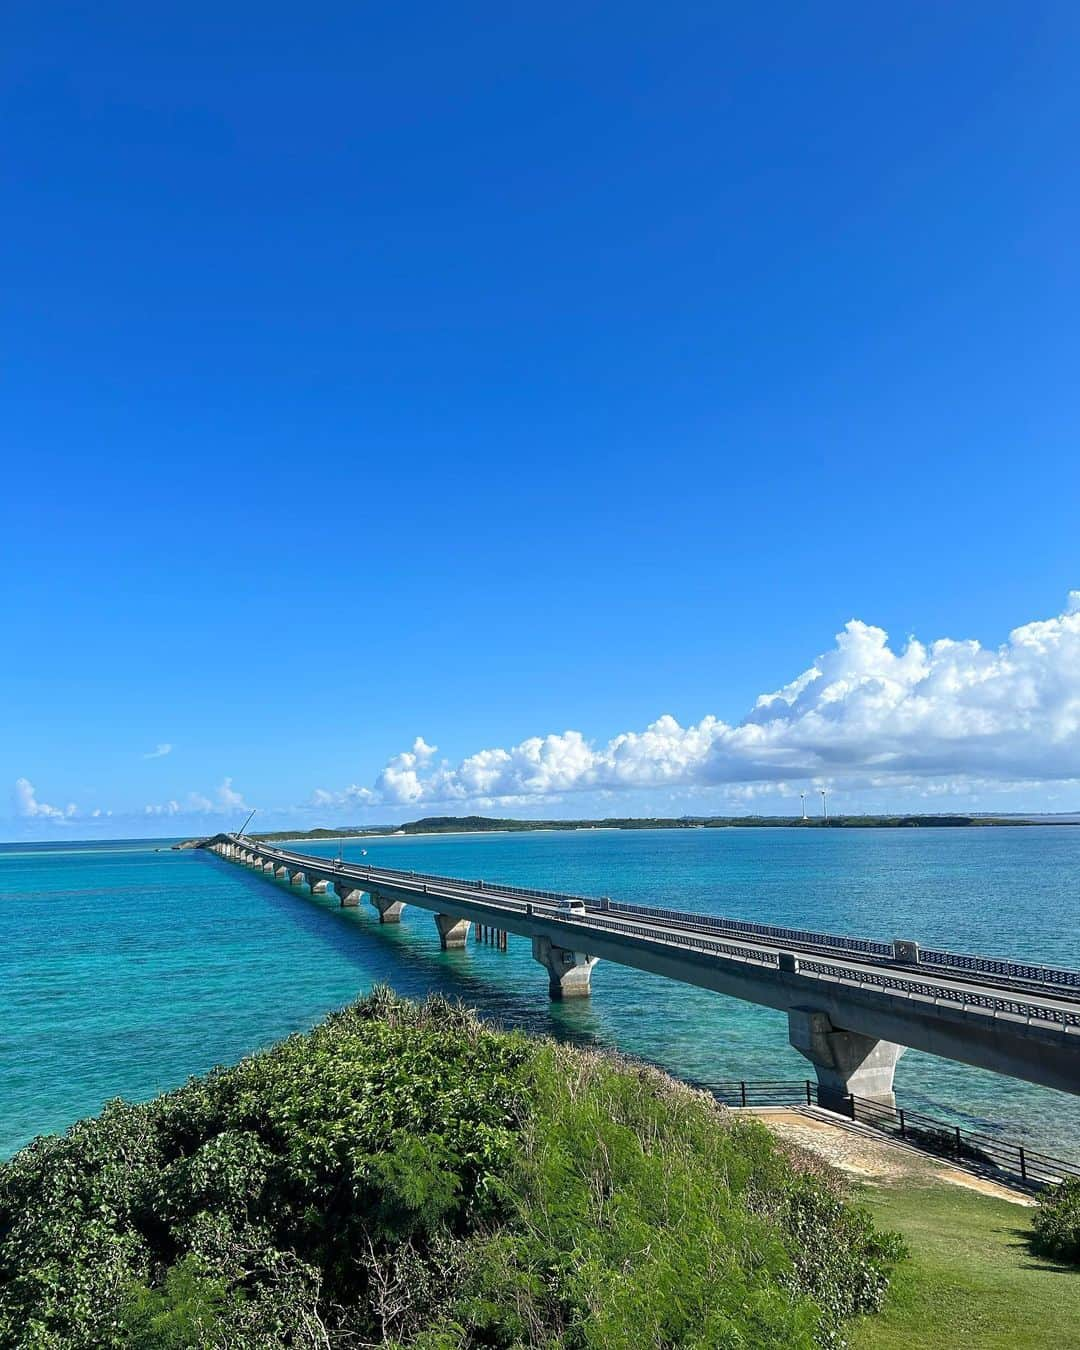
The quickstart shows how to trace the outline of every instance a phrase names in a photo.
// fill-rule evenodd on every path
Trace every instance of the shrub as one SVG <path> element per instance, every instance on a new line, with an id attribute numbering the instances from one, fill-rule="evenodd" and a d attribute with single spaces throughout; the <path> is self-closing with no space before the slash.
<path id="1" fill-rule="evenodd" d="M 258 1350 L 301 1344 L 380 1344 L 426 1350 L 487 1346 L 617 1350 L 652 1346 L 802 1348 L 839 1345 L 844 1318 L 877 1307 L 899 1248 L 821 1179 L 792 1167 L 760 1124 L 738 1122 L 705 1096 L 650 1070 L 484 1027 L 465 1009 L 436 998 L 416 1007 L 382 989 L 313 1030 L 141 1106 L 114 1103 L 61 1138 L 38 1140 L 0 1169 L 0 1344 L 35 1348 L 150 1347 L 214 1346 Z"/>
<path id="2" fill-rule="evenodd" d="M 1037 1254 L 1064 1263 L 1080 1265 L 1080 1178 L 1070 1177 L 1040 1195 L 1034 1215 L 1032 1245 Z"/>

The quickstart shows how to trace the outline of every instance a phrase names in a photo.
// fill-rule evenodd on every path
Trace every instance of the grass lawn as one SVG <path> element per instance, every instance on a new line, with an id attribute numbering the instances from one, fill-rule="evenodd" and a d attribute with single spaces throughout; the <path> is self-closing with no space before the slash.
<path id="1" fill-rule="evenodd" d="M 912 1249 L 912 1258 L 895 1276 L 886 1309 L 877 1317 L 862 1319 L 852 1327 L 852 1350 L 995 1350 L 999 1347 L 1011 1350 L 1080 1348 L 1080 1269 L 1060 1267 L 1031 1255 L 1026 1240 L 1031 1210 L 948 1183 L 913 1184 L 909 1181 L 898 1185 L 882 1184 L 862 1187 L 859 1199 L 871 1209 L 879 1226 L 901 1231 Z"/>

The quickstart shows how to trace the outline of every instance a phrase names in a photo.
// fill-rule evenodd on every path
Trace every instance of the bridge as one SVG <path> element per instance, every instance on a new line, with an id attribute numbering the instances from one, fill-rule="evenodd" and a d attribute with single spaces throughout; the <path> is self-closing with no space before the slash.
<path id="1" fill-rule="evenodd" d="M 499 884 L 376 867 L 288 851 L 241 835 L 221 834 L 201 844 L 222 857 L 316 894 L 334 893 L 342 906 L 357 906 L 366 894 L 384 923 L 398 922 L 410 904 L 433 914 L 442 949 L 464 948 L 472 924 L 529 938 L 534 959 L 547 970 L 551 998 L 588 997 L 597 960 L 612 961 L 787 1013 L 790 1043 L 815 1066 L 821 1103 L 840 1106 L 852 1095 L 894 1106 L 893 1069 L 907 1047 L 1080 1095 L 1080 971 L 927 949 L 911 939 L 891 942 L 827 934 Z"/>

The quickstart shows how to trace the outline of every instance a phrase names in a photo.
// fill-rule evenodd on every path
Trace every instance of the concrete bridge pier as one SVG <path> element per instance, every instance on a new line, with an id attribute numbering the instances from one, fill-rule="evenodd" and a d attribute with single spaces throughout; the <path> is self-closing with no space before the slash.
<path id="1" fill-rule="evenodd" d="M 275 878 L 284 879 L 289 877 L 289 869 L 284 865 L 280 865 L 273 869 Z"/>
<path id="2" fill-rule="evenodd" d="M 327 880 L 314 877 L 310 879 L 310 889 L 312 894 L 325 894 L 328 890 L 331 883 Z"/>
<path id="3" fill-rule="evenodd" d="M 588 997 L 591 993 L 591 972 L 597 958 L 558 946 L 545 936 L 537 935 L 532 938 L 532 952 L 534 959 L 547 969 L 549 977 L 549 991 L 551 999 L 558 1000 L 574 997 Z"/>
<path id="4" fill-rule="evenodd" d="M 362 891 L 343 881 L 335 881 L 334 889 L 339 898 L 340 907 L 359 907 Z"/>
<path id="5" fill-rule="evenodd" d="M 305 875 L 303 871 L 297 870 L 289 873 L 290 884 L 297 886 L 304 884 L 306 880 Z"/>
<path id="6" fill-rule="evenodd" d="M 262 863 L 262 871 L 273 874 L 275 870 L 275 866 L 273 862 L 269 860 Z"/>
<path id="7" fill-rule="evenodd" d="M 460 949 L 466 946 L 469 930 L 471 926 L 470 920 L 451 915 L 436 913 L 434 917 L 439 934 L 442 950 Z"/>
<path id="8" fill-rule="evenodd" d="M 848 1112 L 848 1095 L 865 1098 L 891 1109 L 895 1108 L 893 1085 L 895 1065 L 906 1048 L 895 1043 L 835 1027 L 827 1013 L 806 1009 L 793 1009 L 788 1013 L 790 1044 L 813 1064 L 817 1076 L 820 1105 L 832 1110 Z"/>
<path id="9" fill-rule="evenodd" d="M 372 891 L 369 895 L 372 903 L 379 913 L 380 922 L 386 924 L 401 922 L 401 916 L 406 904 L 401 901 L 396 901 Z M 440 937 L 442 937 L 442 930 L 440 926 Z M 466 938 L 468 930 L 466 927 Z M 447 945 L 444 941 L 443 946 Z"/>

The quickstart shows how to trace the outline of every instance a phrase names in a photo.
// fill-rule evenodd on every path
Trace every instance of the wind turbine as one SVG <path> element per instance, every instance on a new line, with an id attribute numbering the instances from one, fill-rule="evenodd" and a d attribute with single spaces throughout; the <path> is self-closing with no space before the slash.
<path id="1" fill-rule="evenodd" d="M 807 820 L 806 805 L 805 807 L 806 792 L 802 791 L 800 794 L 802 809 L 802 819 L 803 821 Z"/>
<path id="2" fill-rule="evenodd" d="M 823 818 L 826 823 L 828 822 L 828 815 L 826 795 L 827 790 L 824 786 L 820 790 L 822 800 Z"/>

